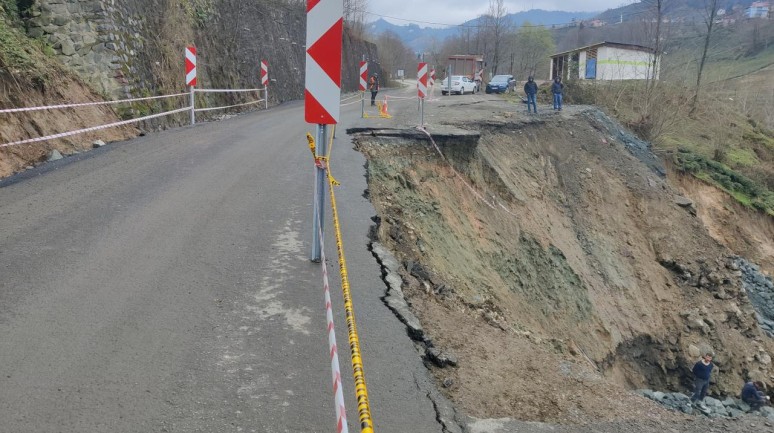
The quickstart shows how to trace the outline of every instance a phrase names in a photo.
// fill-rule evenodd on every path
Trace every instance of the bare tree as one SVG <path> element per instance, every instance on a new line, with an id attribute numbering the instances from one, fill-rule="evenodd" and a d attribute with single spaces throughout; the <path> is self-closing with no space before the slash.
<path id="1" fill-rule="evenodd" d="M 691 109 L 688 115 L 693 116 L 697 108 L 699 95 L 701 88 L 701 83 L 703 71 L 705 64 L 715 21 L 717 14 L 718 7 L 717 6 L 718 0 L 705 0 L 705 19 L 706 31 L 703 49 L 699 64 L 695 92 L 691 104 Z"/>
<path id="2" fill-rule="evenodd" d="M 502 46 L 506 35 L 510 29 L 510 23 L 507 14 L 507 10 L 504 4 L 504 0 L 490 0 L 488 12 L 484 17 L 483 21 L 490 36 L 493 44 L 492 49 L 492 59 L 491 68 L 493 76 L 497 74 L 502 52 Z"/>
<path id="3" fill-rule="evenodd" d="M 416 73 L 416 58 L 414 54 L 402 41 L 398 35 L 390 31 L 386 31 L 377 38 L 376 43 L 379 55 L 379 65 L 383 74 L 383 80 L 389 79 L 399 69 L 404 69 L 409 76 Z M 386 80 L 381 83 L 385 84 Z"/>
<path id="4" fill-rule="evenodd" d="M 653 56 L 648 69 L 648 74 L 647 78 L 648 82 L 648 95 L 649 97 L 657 82 L 657 73 L 659 69 L 659 59 L 662 48 L 661 42 L 662 40 L 662 25 L 665 0 L 645 0 L 643 3 L 649 4 L 653 8 L 655 17 L 655 27 L 652 39 L 653 43 Z"/>
<path id="5" fill-rule="evenodd" d="M 343 0 L 344 20 L 354 35 L 363 36 L 365 29 L 365 15 L 367 12 L 368 4 L 367 0 Z"/>

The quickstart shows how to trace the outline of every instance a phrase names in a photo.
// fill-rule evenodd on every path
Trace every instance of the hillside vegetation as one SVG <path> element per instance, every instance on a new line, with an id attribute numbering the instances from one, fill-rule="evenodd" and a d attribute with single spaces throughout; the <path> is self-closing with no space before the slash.
<path id="1" fill-rule="evenodd" d="M 694 94 L 703 37 L 694 27 L 671 36 L 662 59 L 661 79 L 656 84 L 642 81 L 614 82 L 571 81 L 567 83 L 567 98 L 570 102 L 598 105 L 619 119 L 643 138 L 652 142 L 659 154 L 681 172 L 692 175 L 727 192 L 744 205 L 774 216 L 774 89 L 771 85 L 774 80 L 774 22 L 760 21 L 719 29 L 713 34 L 699 94 L 699 104 L 692 116 L 690 103 Z M 587 31 L 584 38 L 592 38 Z"/>

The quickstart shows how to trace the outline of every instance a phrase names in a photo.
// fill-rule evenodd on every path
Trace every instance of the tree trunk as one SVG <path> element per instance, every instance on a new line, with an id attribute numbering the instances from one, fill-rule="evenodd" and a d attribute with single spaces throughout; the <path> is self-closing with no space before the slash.
<path id="1" fill-rule="evenodd" d="M 710 0 L 709 3 L 710 10 L 708 10 L 706 25 L 707 25 L 707 32 L 697 75 L 696 89 L 691 104 L 691 109 L 688 116 L 693 116 L 697 108 L 703 71 L 705 65 L 715 19 L 717 11 L 717 4 L 718 0 Z"/>

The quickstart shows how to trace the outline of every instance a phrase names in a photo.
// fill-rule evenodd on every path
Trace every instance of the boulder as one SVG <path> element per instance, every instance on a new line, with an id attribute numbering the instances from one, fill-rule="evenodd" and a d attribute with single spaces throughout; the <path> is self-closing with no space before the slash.
<path id="1" fill-rule="evenodd" d="M 692 344 L 688 346 L 688 353 L 691 359 L 699 358 L 701 355 L 700 349 L 696 346 Z"/>
<path id="2" fill-rule="evenodd" d="M 49 154 L 48 161 L 54 161 L 58 160 L 63 159 L 63 157 L 61 153 L 57 150 L 55 149 Z"/>

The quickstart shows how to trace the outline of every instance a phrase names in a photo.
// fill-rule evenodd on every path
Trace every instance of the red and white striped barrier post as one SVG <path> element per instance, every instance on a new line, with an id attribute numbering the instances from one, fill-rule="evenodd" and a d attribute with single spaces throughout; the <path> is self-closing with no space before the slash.
<path id="1" fill-rule="evenodd" d="M 343 0 L 307 0 L 307 15 L 305 85 L 305 120 L 309 123 L 317 124 L 317 139 L 316 156 L 323 157 L 327 155 L 327 134 L 326 125 L 338 123 L 340 111 L 341 66 L 343 30 Z M 313 218 L 313 227 L 315 231 L 324 229 L 325 173 L 323 167 L 316 167 L 315 202 Z M 320 251 L 319 236 L 315 233 L 312 242 L 311 260 L 315 262 L 320 261 Z"/>
<path id="2" fill-rule="evenodd" d="M 359 76 L 359 89 L 361 93 L 361 118 L 365 118 L 364 109 L 365 94 L 367 87 L 368 65 L 367 61 L 361 61 L 359 71 L 360 75 Z"/>
<path id="3" fill-rule="evenodd" d="M 266 60 L 262 60 L 260 63 L 261 84 L 264 86 L 265 108 L 268 109 L 268 64 Z"/>
<path id="4" fill-rule="evenodd" d="M 426 62 L 422 62 L 418 64 L 418 87 L 417 85 L 418 93 L 418 97 L 420 101 L 420 128 L 424 128 L 424 103 L 427 92 L 428 70 L 428 66 Z"/>
<path id="5" fill-rule="evenodd" d="M 197 81 L 196 56 L 196 46 L 190 46 L 185 48 L 185 60 L 186 84 L 190 89 L 190 100 L 191 108 L 190 117 L 191 125 L 195 125 L 195 88 Z"/>

